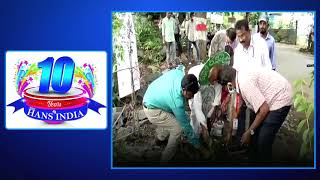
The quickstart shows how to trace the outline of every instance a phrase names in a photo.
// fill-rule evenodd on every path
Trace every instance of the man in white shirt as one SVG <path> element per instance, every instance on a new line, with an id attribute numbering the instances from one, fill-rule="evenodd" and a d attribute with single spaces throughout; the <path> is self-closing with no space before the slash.
<path id="1" fill-rule="evenodd" d="M 193 45 L 195 47 L 197 54 L 196 64 L 199 64 L 200 62 L 200 51 L 197 42 L 196 35 L 195 37 L 196 29 L 196 23 L 194 19 L 194 15 L 192 12 L 190 21 L 189 21 L 186 29 L 186 33 L 188 38 L 188 56 L 189 64 L 191 64 L 191 46 Z"/>
<path id="2" fill-rule="evenodd" d="M 172 64 L 174 61 L 176 56 L 175 39 L 174 33 L 175 33 L 176 22 L 174 18 L 172 17 L 172 13 L 170 12 L 168 12 L 166 17 L 163 20 L 162 24 L 162 28 L 163 44 L 165 44 L 166 48 L 166 60 L 168 68 L 170 68 L 174 65 Z"/>
<path id="3" fill-rule="evenodd" d="M 255 36 L 251 35 L 251 31 L 249 27 L 248 21 L 244 19 L 245 20 L 240 20 L 236 22 L 235 27 L 237 36 L 239 43 L 235 49 L 234 52 L 233 64 L 233 68 L 240 72 L 243 69 L 259 67 L 269 69 L 271 70 L 272 68 L 271 62 L 269 56 L 269 52 L 267 44 L 265 40 L 259 36 Z M 237 136 L 240 138 L 245 131 L 245 127 L 248 122 L 246 124 L 246 116 L 249 116 L 249 120 L 253 118 L 254 113 L 248 109 L 244 103 L 243 103 L 240 109 L 238 117 L 238 129 Z"/>
<path id="4" fill-rule="evenodd" d="M 240 71 L 241 68 L 248 66 L 248 64 L 259 67 L 267 68 L 268 69 L 272 69 L 271 61 L 270 60 L 268 47 L 266 41 L 262 38 L 258 36 L 252 36 L 251 34 L 251 30 L 249 29 L 249 25 L 247 20 L 241 20 L 236 22 L 235 26 L 236 32 L 239 42 L 239 43 L 235 49 L 234 54 L 234 61 L 233 68 Z"/>

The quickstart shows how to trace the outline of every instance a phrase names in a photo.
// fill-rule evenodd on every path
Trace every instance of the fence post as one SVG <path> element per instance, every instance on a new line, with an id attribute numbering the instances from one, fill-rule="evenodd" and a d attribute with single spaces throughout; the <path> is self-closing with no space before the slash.
<path id="1" fill-rule="evenodd" d="M 296 19 L 296 23 L 294 24 L 296 24 L 295 29 L 295 45 L 297 45 L 297 41 L 298 37 L 297 35 L 298 35 L 297 31 L 298 27 L 298 21 Z"/>

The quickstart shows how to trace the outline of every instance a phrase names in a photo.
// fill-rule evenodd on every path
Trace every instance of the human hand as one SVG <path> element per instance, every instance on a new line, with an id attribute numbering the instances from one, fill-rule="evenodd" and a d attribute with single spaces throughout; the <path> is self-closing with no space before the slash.
<path id="1" fill-rule="evenodd" d="M 247 130 L 242 136 L 241 141 L 242 144 L 248 145 L 249 144 L 251 139 L 251 135 L 250 131 Z"/>
<path id="2" fill-rule="evenodd" d="M 223 101 L 221 105 L 222 112 L 226 112 L 227 108 L 227 106 L 231 98 L 231 97 L 229 94 Z"/>
<path id="3" fill-rule="evenodd" d="M 201 133 L 203 140 L 207 145 L 208 143 L 210 138 L 209 133 L 207 127 L 206 127 L 202 124 L 200 124 L 201 128 Z"/>

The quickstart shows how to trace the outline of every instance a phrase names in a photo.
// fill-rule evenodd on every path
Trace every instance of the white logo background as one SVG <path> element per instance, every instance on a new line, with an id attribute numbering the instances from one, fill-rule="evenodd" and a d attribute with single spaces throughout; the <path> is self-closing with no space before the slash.
<path id="1" fill-rule="evenodd" d="M 72 121 L 67 121 L 61 124 L 48 124 L 40 120 L 30 118 L 24 114 L 24 110 L 21 109 L 13 113 L 14 107 L 7 105 L 21 98 L 16 91 L 14 82 L 15 70 L 15 65 L 20 61 L 25 60 L 31 63 L 38 63 L 49 57 L 53 57 L 55 61 L 62 56 L 67 56 L 73 59 L 76 66 L 81 66 L 86 63 L 92 64 L 96 67 L 95 72 L 97 79 L 96 92 L 92 99 L 103 105 L 107 106 L 107 101 L 106 97 L 107 91 L 106 84 L 107 86 L 107 75 L 106 52 L 100 51 L 30 51 L 8 51 L 6 54 L 6 70 L 5 74 L 6 78 L 6 127 L 8 129 L 105 129 L 107 123 L 106 108 L 99 108 L 99 114 L 89 109 L 86 116 L 80 119 Z M 39 86 L 40 76 L 37 82 L 35 81 L 27 87 Z M 77 86 L 74 82 L 72 86 Z"/>

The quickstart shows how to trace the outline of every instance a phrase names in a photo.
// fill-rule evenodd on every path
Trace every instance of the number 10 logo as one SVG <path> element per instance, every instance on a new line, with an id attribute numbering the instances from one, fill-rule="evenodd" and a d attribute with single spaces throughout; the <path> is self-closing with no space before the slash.
<path id="1" fill-rule="evenodd" d="M 58 93 L 64 93 L 68 92 L 72 85 L 73 78 L 74 74 L 75 64 L 73 60 L 69 57 L 65 56 L 64 57 L 60 57 L 54 64 L 54 59 L 53 57 L 49 57 L 45 60 L 41 62 L 38 63 L 38 67 L 42 69 L 42 75 L 41 75 L 39 91 L 41 93 L 49 93 L 50 83 L 51 81 L 52 89 Z"/>

